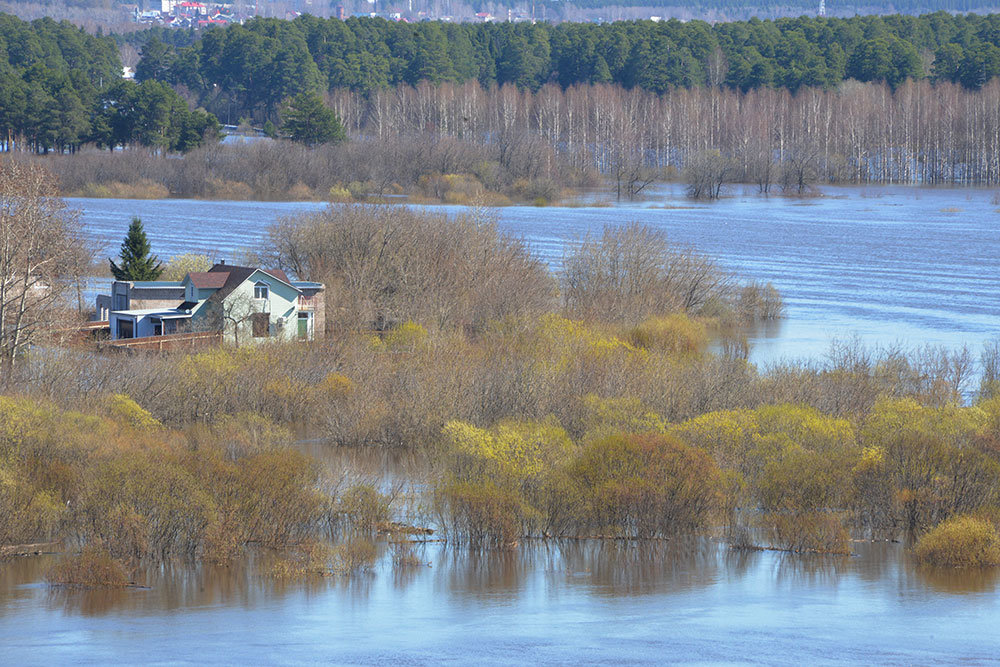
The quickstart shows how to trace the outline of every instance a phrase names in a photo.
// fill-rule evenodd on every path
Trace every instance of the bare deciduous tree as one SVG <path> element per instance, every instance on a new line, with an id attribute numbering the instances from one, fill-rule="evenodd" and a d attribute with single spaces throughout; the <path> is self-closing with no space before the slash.
<path id="1" fill-rule="evenodd" d="M 732 291 L 732 276 L 723 270 L 713 261 L 689 248 L 672 246 L 663 233 L 637 223 L 621 227 L 606 227 L 600 239 L 587 239 L 567 253 L 561 278 L 564 307 L 569 317 L 629 324 L 637 324 L 648 317 L 680 311 L 696 313 L 713 297 L 729 299 Z"/>
<path id="2" fill-rule="evenodd" d="M 549 307 L 554 287 L 543 263 L 531 255 L 524 243 L 501 232 L 493 215 L 479 209 L 454 217 L 396 207 L 351 205 L 333 206 L 324 211 L 279 221 L 270 229 L 270 255 L 264 260 L 303 278 L 327 283 L 326 309 L 328 326 L 352 329 L 379 328 L 410 319 L 432 326 L 463 326 L 479 329 L 489 321 L 540 312 Z"/>
<path id="3" fill-rule="evenodd" d="M 684 170 L 684 177 L 687 184 L 688 195 L 695 199 L 716 199 L 720 197 L 723 185 L 730 180 L 735 170 L 734 160 L 722 155 L 718 150 L 710 150 L 698 153 L 688 157 Z"/>
<path id="4" fill-rule="evenodd" d="M 69 312 L 65 297 L 72 292 L 89 260 L 86 243 L 79 229 L 77 212 L 67 210 L 63 201 L 56 196 L 56 187 L 52 176 L 39 166 L 22 164 L 9 160 L 0 165 L 0 385 L 12 376 L 13 367 L 29 346 Z"/>

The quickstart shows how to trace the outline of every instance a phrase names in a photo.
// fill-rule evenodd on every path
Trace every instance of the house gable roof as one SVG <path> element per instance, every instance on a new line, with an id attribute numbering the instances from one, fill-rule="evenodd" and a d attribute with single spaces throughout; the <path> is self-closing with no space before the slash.
<path id="1" fill-rule="evenodd" d="M 260 272 L 289 286 L 297 292 L 302 292 L 292 284 L 285 273 L 279 270 L 269 270 L 225 264 L 216 264 L 207 273 L 226 276 L 222 285 L 210 298 L 221 302 L 240 285 L 256 273 Z"/>

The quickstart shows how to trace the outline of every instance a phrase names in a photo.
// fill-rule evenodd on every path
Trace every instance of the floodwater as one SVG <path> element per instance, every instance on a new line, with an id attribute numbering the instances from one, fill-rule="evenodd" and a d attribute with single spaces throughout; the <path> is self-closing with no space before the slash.
<path id="1" fill-rule="evenodd" d="M 150 571 L 140 578 L 150 589 L 78 591 L 47 587 L 39 582 L 49 558 L 18 559 L 0 567 L 0 644 L 6 664 L 58 663 L 215 662 L 248 664 L 308 662 L 414 664 L 440 663 L 521 664 L 528 662 L 574 663 L 753 662 L 797 665 L 846 661 L 873 664 L 987 663 L 1000 657 L 998 577 L 996 573 L 947 573 L 913 567 L 898 544 L 858 544 L 853 557 L 795 556 L 772 552 L 734 552 L 712 540 L 639 544 L 591 541 L 529 544 L 514 552 L 472 552 L 430 543 L 420 553 L 431 565 L 396 569 L 386 557 L 371 574 L 287 583 L 260 576 L 251 565 Z"/>
<path id="2" fill-rule="evenodd" d="M 0 662 L 12 664 L 177 662 L 270 663 L 656 663 L 660 662 L 806 664 L 840 662 L 900 664 L 1000 662 L 1000 570 L 955 572 L 916 567 L 902 545 L 856 543 L 851 557 L 796 556 L 774 552 L 734 552 L 707 538 L 640 544 L 609 541 L 526 542 L 517 551 L 480 553 L 429 542 L 418 551 L 431 566 L 397 569 L 385 554 L 372 574 L 287 583 L 263 576 L 264 552 L 232 567 L 177 566 L 140 573 L 141 590 L 85 591 L 48 588 L 41 579 L 53 556 L 17 559 L 0 564 Z M 557 268 L 566 245 L 605 226 L 638 221 L 663 229 L 677 242 L 690 244 L 748 278 L 773 281 L 786 297 L 787 319 L 756 333 L 752 355 L 758 361 L 823 357 L 832 339 L 856 336 L 868 344 L 976 346 L 1000 333 L 1000 216 L 991 191 L 897 188 L 825 188 L 823 198 L 799 199 L 737 195 L 712 204 L 691 204 L 668 186 L 641 203 L 599 208 L 500 208 L 500 223 Z M 189 251 L 234 260 L 241 247 L 264 244 L 268 225 L 280 216 L 322 208 L 316 203 L 76 200 L 89 234 L 113 256 L 133 214 L 142 217 L 154 249 L 163 258 Z"/>
<path id="3" fill-rule="evenodd" d="M 697 248 L 746 278 L 773 281 L 786 299 L 786 318 L 751 333 L 751 360 L 764 364 L 784 359 L 818 359 L 828 352 L 832 341 L 856 338 L 869 345 L 915 347 L 930 344 L 956 349 L 966 345 L 974 350 L 1000 333 L 1000 204 L 995 204 L 993 190 L 898 187 L 824 188 L 821 197 L 803 199 L 736 194 L 714 203 L 695 203 L 685 199 L 679 186 L 659 188 L 642 202 L 604 207 L 510 207 L 497 209 L 502 228 L 526 240 L 537 254 L 558 269 L 566 246 L 588 234 L 599 234 L 605 225 L 620 225 L 636 221 L 664 230 L 674 241 Z M 82 209 L 86 229 L 108 255 L 115 255 L 132 215 L 141 215 L 155 251 L 162 259 L 188 251 L 233 261 L 241 248 L 265 245 L 267 227 L 279 217 L 323 208 L 323 203 L 158 200 L 69 199 L 70 206 Z M 457 212 L 459 207 L 439 206 L 428 208 Z"/>

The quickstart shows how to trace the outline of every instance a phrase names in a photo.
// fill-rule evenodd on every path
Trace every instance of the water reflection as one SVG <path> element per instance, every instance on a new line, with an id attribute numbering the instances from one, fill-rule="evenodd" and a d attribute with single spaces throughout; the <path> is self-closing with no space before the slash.
<path id="1" fill-rule="evenodd" d="M 598 541 L 590 540 L 571 542 L 561 548 L 561 566 L 567 583 L 585 582 L 591 586 L 594 594 L 606 597 L 633 596 L 686 591 L 711 585 L 718 579 L 720 545 L 704 537 L 645 543 L 623 540 Z"/>
<path id="2" fill-rule="evenodd" d="M 85 616 L 102 616 L 114 609 L 128 609 L 127 597 L 135 592 L 129 590 L 113 589 L 77 590 L 59 587 L 46 588 L 45 607 L 51 611 L 60 611 L 66 614 L 77 614 Z"/>
<path id="3" fill-rule="evenodd" d="M 835 589 L 843 575 L 853 568 L 850 556 L 818 554 L 799 554 L 780 552 L 774 557 L 772 570 L 775 584 L 786 587 L 789 591 L 799 587 L 824 588 Z"/>
<path id="4" fill-rule="evenodd" d="M 142 662 L 152 645 L 181 660 L 291 661 L 324 655 L 339 662 L 406 661 L 416 646 L 422 662 L 517 655 L 524 659 L 656 661 L 667 651 L 678 659 L 730 659 L 737 654 L 782 662 L 807 661 L 818 654 L 867 661 L 924 662 L 961 657 L 976 661 L 995 654 L 992 636 L 1000 610 L 996 593 L 1000 572 L 939 570 L 914 566 L 900 543 L 856 543 L 853 557 L 807 556 L 767 551 L 735 551 L 708 537 L 646 543 L 608 540 L 528 541 L 515 550 L 475 550 L 435 543 L 414 546 L 415 553 L 433 566 L 397 567 L 384 544 L 375 572 L 363 576 L 281 580 L 266 576 L 274 554 L 264 549 L 231 566 L 169 564 L 141 571 L 136 578 L 151 588 L 89 591 L 46 587 L 40 580 L 54 557 L 20 558 L 0 564 L 0 644 L 9 649 L 4 659 L 29 658 L 38 648 L 65 651 L 99 649 L 91 655 Z M 871 615 L 878 617 L 879 633 L 871 633 Z"/>
<path id="5" fill-rule="evenodd" d="M 994 593 L 1000 580 L 1000 568 L 976 568 L 960 570 L 919 565 L 910 565 L 906 567 L 908 576 L 915 576 L 919 584 L 938 593 L 960 594 Z"/>
<path id="6" fill-rule="evenodd" d="M 551 554 L 549 545 L 543 544 L 519 550 L 487 550 L 456 548 L 452 549 L 444 548 L 439 552 L 437 573 L 440 588 L 452 594 L 465 598 L 488 600 L 492 603 L 512 603 L 523 589 L 530 576 L 539 562 L 545 562 Z"/>

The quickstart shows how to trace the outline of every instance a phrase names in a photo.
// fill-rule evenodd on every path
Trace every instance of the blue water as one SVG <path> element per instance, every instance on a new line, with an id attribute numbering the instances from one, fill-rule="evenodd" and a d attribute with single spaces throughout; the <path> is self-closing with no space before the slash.
<path id="1" fill-rule="evenodd" d="M 751 359 L 763 364 L 784 358 L 820 358 L 828 351 L 832 340 L 856 337 L 870 345 L 977 347 L 1000 333 L 1000 214 L 992 191 L 968 189 L 921 189 L 909 187 L 825 188 L 821 198 L 799 199 L 736 194 L 709 205 L 685 200 L 678 188 L 665 187 L 641 203 L 601 208 L 509 207 L 496 210 L 503 229 L 526 240 L 534 251 L 558 270 L 566 246 L 589 234 L 599 234 L 605 225 L 620 225 L 636 221 L 664 230 L 675 243 L 691 245 L 745 278 L 773 281 L 786 299 L 787 316 L 780 324 L 755 332 Z M 114 255 L 132 215 L 141 215 L 155 251 L 162 259 L 185 252 L 205 253 L 217 259 L 238 260 L 241 248 L 265 246 L 268 226 L 280 217 L 321 209 L 326 204 L 294 202 L 221 202 L 178 200 L 69 199 L 70 206 L 81 208 L 86 229 L 107 255 Z M 457 212 L 459 207 L 438 206 L 431 209 Z"/>
<path id="2" fill-rule="evenodd" d="M 0 578 L 0 640 L 6 664 L 75 663 L 220 662 L 230 664 L 329 662 L 340 664 L 708 663 L 827 664 L 916 664 L 989 663 L 1000 657 L 1000 605 L 996 574 L 953 574 L 922 570 L 909 564 L 900 545 L 859 545 L 853 557 L 808 557 L 765 552 L 737 553 L 710 541 L 633 545 L 592 541 L 525 546 L 515 552 L 470 553 L 432 544 L 420 553 L 432 565 L 396 570 L 386 558 L 371 574 L 296 582 L 278 582 L 242 565 L 149 573 L 142 579 L 151 590 L 65 591 L 36 583 L 47 561 L 27 559 L 11 564 Z"/>

